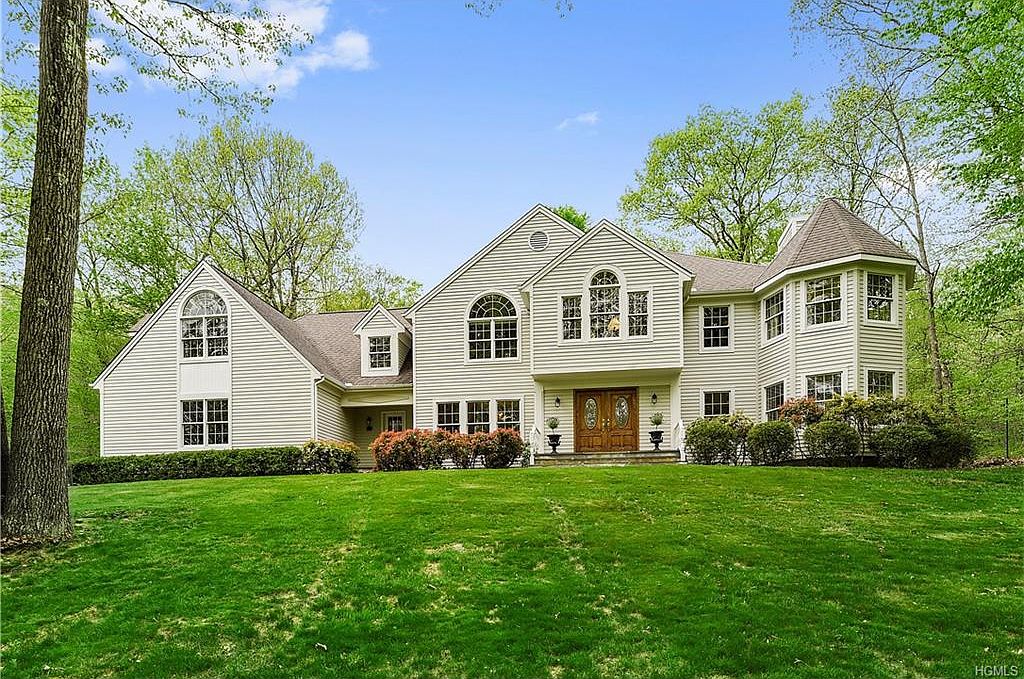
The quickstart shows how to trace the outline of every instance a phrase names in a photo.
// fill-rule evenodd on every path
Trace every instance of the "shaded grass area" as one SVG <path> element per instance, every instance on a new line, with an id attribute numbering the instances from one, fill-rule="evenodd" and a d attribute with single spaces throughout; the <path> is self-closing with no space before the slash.
<path id="1" fill-rule="evenodd" d="M 1022 572 L 1024 469 L 935 472 L 867 469 L 654 467 L 545 469 L 172 481 L 75 488 L 72 495 L 79 536 L 70 546 L 3 556 L 3 676 L 468 677 L 833 677 L 974 676 L 975 665 L 1021 665 L 1024 594 Z"/>

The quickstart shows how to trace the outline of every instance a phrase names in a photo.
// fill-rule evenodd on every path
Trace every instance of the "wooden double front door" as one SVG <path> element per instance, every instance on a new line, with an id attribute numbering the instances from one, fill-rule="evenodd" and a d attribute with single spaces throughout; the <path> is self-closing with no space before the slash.
<path id="1" fill-rule="evenodd" d="M 608 389 L 578 390 L 574 392 L 574 452 L 638 451 L 639 437 L 638 399 L 636 388 L 615 388 Z"/>

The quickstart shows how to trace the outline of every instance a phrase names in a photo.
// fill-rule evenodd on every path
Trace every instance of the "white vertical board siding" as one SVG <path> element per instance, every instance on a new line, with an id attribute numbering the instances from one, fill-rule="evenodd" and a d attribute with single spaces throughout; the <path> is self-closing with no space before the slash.
<path id="1" fill-rule="evenodd" d="M 741 411 L 755 420 L 760 409 L 760 401 L 757 377 L 760 339 L 758 301 L 750 296 L 690 296 L 683 308 L 685 364 L 681 380 L 681 412 L 684 425 L 703 417 L 702 391 L 732 391 L 731 408 L 733 413 Z M 702 349 L 702 306 L 714 306 L 732 305 L 731 351 L 706 350 Z"/>
<path id="2" fill-rule="evenodd" d="M 824 269 L 819 272 L 811 272 L 796 280 L 796 306 L 795 371 L 796 382 L 791 396 L 806 396 L 806 375 L 832 372 L 843 372 L 843 391 L 853 391 L 855 382 L 856 346 L 854 326 L 857 312 L 855 297 L 857 278 L 853 269 L 842 269 Z M 805 280 L 837 273 L 842 274 L 842 321 L 836 325 L 824 326 L 809 326 L 806 321 L 805 292 Z"/>
<path id="3" fill-rule="evenodd" d="M 537 375 L 595 371 L 681 368 L 679 315 L 682 304 L 682 284 L 678 273 L 627 242 L 608 229 L 597 234 L 541 278 L 534 282 L 531 301 L 535 316 L 533 370 Z M 562 340 L 560 317 L 561 296 L 580 294 L 585 308 L 591 275 L 604 265 L 616 272 L 624 289 L 647 291 L 650 316 L 649 337 L 628 337 L 627 309 L 620 309 L 622 325 L 619 338 L 590 339 L 588 327 L 583 327 L 583 340 Z"/>
<path id="4" fill-rule="evenodd" d="M 178 313 L 181 303 L 196 290 L 209 289 L 220 295 L 229 307 L 229 360 L 230 364 L 229 427 L 231 446 L 235 448 L 301 444 L 312 436 L 312 374 L 308 367 L 246 306 L 212 274 L 204 269 L 103 381 L 104 454 L 121 454 L 174 451 L 180 446 L 178 373 L 179 365 Z"/>
<path id="5" fill-rule="evenodd" d="M 455 401 L 522 398 L 523 435 L 527 437 L 533 424 L 534 385 L 530 370 L 530 316 L 519 290 L 520 284 L 577 239 L 575 235 L 543 215 L 537 215 L 514 230 L 502 241 L 439 292 L 416 312 L 413 366 L 415 373 L 415 421 L 418 428 L 433 428 L 435 424 L 435 403 L 439 401 Z M 490 291 L 503 293 L 516 305 L 520 319 L 519 329 L 520 347 L 518 359 L 513 361 L 467 361 L 466 356 L 466 316 L 469 306 L 481 295 Z M 550 239 L 547 247 L 538 253 L 529 247 L 529 236 L 538 229 L 544 230 Z"/>
<path id="6" fill-rule="evenodd" d="M 795 325 L 794 284 L 787 283 L 783 285 L 776 285 L 762 293 L 758 298 L 757 316 L 758 324 L 757 333 L 761 343 L 758 353 L 758 378 L 759 386 L 758 397 L 759 401 L 757 417 L 752 413 L 746 413 L 758 421 L 764 419 L 764 388 L 779 382 L 784 382 L 784 392 L 787 398 L 793 395 L 794 386 L 790 376 L 790 362 L 791 340 L 795 334 Z M 764 300 L 781 290 L 783 290 L 783 315 L 784 331 L 782 335 L 769 341 L 765 340 Z"/>
<path id="7" fill-rule="evenodd" d="M 906 364 L 905 341 L 906 306 L 906 283 L 904 275 L 898 271 L 879 266 L 856 271 L 857 283 L 860 288 L 861 307 L 858 311 L 858 318 L 861 325 L 859 331 L 859 372 L 856 389 L 860 395 L 866 395 L 867 388 L 866 377 L 868 370 L 875 370 L 895 372 L 894 387 L 894 395 L 898 396 L 906 394 Z M 893 320 L 891 324 L 866 320 L 866 294 L 867 276 L 868 272 L 872 273 L 893 275 L 894 291 Z"/>
<path id="8" fill-rule="evenodd" d="M 338 388 L 326 382 L 319 382 L 316 387 L 317 391 L 316 411 L 317 415 L 317 428 L 316 437 L 322 439 L 330 439 L 342 441 L 355 442 L 354 432 L 347 413 L 341 404 L 341 393 Z"/>

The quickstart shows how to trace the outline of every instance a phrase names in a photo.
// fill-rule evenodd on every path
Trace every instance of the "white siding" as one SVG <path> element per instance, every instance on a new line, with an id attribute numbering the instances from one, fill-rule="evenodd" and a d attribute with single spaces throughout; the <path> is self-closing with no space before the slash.
<path id="1" fill-rule="evenodd" d="M 890 371 L 895 373 L 894 392 L 897 396 L 906 394 L 906 377 L 905 373 L 906 359 L 905 347 L 906 283 L 902 273 L 879 266 L 856 271 L 861 301 L 858 316 L 860 321 L 859 336 L 859 372 L 855 389 L 860 395 L 865 395 L 867 390 L 866 377 L 868 370 Z M 866 286 L 868 272 L 894 275 L 894 289 L 893 323 L 889 324 L 866 320 Z"/>
<path id="2" fill-rule="evenodd" d="M 326 382 L 320 382 L 317 386 L 317 438 L 344 441 L 355 442 L 354 432 L 348 413 L 341 404 L 342 394 L 338 388 Z"/>
<path id="3" fill-rule="evenodd" d="M 312 436 L 312 374 L 300 359 L 281 341 L 211 273 L 204 269 L 104 380 L 102 412 L 103 424 L 103 455 L 175 451 L 179 448 L 178 311 L 180 303 L 197 289 L 209 289 L 219 293 L 229 306 L 230 422 L 231 446 L 236 448 L 302 444 Z"/>
<path id="4" fill-rule="evenodd" d="M 533 368 L 536 375 L 619 370 L 676 369 L 681 368 L 679 312 L 682 305 L 682 282 L 677 272 L 625 241 L 612 231 L 603 229 L 551 271 L 534 283 L 531 304 L 535 316 Z M 584 310 L 583 339 L 564 341 L 561 334 L 560 309 L 562 295 L 583 295 L 582 305 L 587 306 L 587 290 L 591 276 L 596 270 L 607 266 L 619 275 L 619 284 L 627 290 L 648 291 L 648 305 L 650 314 L 649 337 L 628 337 L 627 308 L 620 309 L 621 326 L 619 338 L 590 339 Z"/>
<path id="5" fill-rule="evenodd" d="M 652 428 L 649 419 L 654 412 L 661 412 L 663 416 L 663 424 L 658 428 L 664 432 L 661 450 L 671 449 L 670 439 L 672 426 L 670 400 L 672 391 L 668 383 L 639 385 L 638 390 L 639 434 L 639 450 L 646 451 L 653 450 L 654 446 L 650 443 L 649 432 Z M 559 418 L 559 426 L 554 432 L 562 435 L 558 453 L 574 453 L 574 387 L 553 387 L 544 389 L 544 411 L 545 419 L 553 416 Z M 636 386 L 636 380 L 581 380 L 578 388 L 601 388 L 621 386 Z M 552 433 L 545 423 L 539 423 L 544 432 L 544 447 L 536 453 L 551 453 L 546 441 L 547 434 Z M 657 404 L 652 404 L 651 399 L 653 393 L 659 398 Z M 555 397 L 560 398 L 560 405 L 555 407 Z"/>
<path id="6" fill-rule="evenodd" d="M 760 342 L 758 302 L 750 296 L 711 296 L 706 297 L 690 297 L 684 307 L 684 346 L 685 362 L 681 384 L 681 411 L 684 425 L 703 417 L 702 391 L 732 391 L 731 408 L 734 413 L 740 411 L 755 419 L 761 407 L 757 379 L 759 346 Z M 732 345 L 730 351 L 709 351 L 702 348 L 702 327 L 701 306 L 712 306 L 732 305 Z"/>
<path id="7" fill-rule="evenodd" d="M 545 264 L 576 240 L 576 235 L 539 213 L 507 235 L 505 239 L 451 282 L 417 311 L 414 319 L 415 425 L 420 428 L 433 428 L 435 423 L 435 402 L 440 401 L 459 401 L 497 398 L 523 398 L 523 436 L 528 436 L 533 420 L 533 381 L 530 371 L 530 318 L 518 289 L 522 283 Z M 466 356 L 466 313 L 473 301 L 489 290 L 505 294 L 517 307 L 520 315 L 520 350 L 516 361 L 467 361 Z M 543 229 L 549 236 L 549 245 L 540 252 L 533 251 L 528 244 L 529 237 L 536 229 Z"/>
<path id="8" fill-rule="evenodd" d="M 806 396 L 806 375 L 833 372 L 843 372 L 843 391 L 853 391 L 853 378 L 856 373 L 855 326 L 857 305 L 855 300 L 856 278 L 853 269 L 843 269 L 825 269 L 807 274 L 796 280 L 796 338 L 795 362 L 793 369 L 795 376 L 793 396 Z M 833 326 L 809 326 L 806 321 L 805 292 L 805 280 L 840 272 L 842 276 L 843 303 L 842 322 Z"/>
<path id="9" fill-rule="evenodd" d="M 779 382 L 784 382 L 784 393 L 787 398 L 793 396 L 795 387 L 790 373 L 795 339 L 795 308 L 794 304 L 795 284 L 790 282 L 783 285 L 776 285 L 762 293 L 758 299 L 758 335 L 761 341 L 761 346 L 758 353 L 758 378 L 759 384 L 758 397 L 759 401 L 757 413 L 747 413 L 759 421 L 764 418 L 764 388 Z M 784 331 L 782 335 L 771 340 L 765 340 L 764 313 L 764 299 L 777 293 L 780 289 L 783 290 L 783 315 Z"/>

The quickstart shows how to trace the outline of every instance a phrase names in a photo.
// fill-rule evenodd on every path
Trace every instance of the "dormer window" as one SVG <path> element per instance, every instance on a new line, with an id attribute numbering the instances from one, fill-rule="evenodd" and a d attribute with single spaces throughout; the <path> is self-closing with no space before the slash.
<path id="1" fill-rule="evenodd" d="M 182 308 L 180 321 L 181 329 L 182 358 L 224 357 L 228 356 L 228 325 L 227 306 L 221 297 L 210 291 L 201 291 L 189 297 Z"/>
<path id="2" fill-rule="evenodd" d="M 390 368 L 392 364 L 391 336 L 371 336 L 369 339 L 369 367 L 372 369 L 383 369 Z"/>

